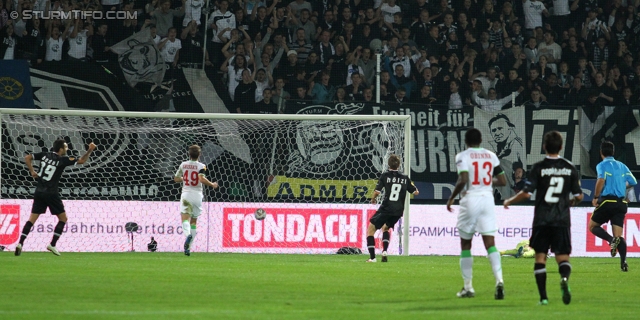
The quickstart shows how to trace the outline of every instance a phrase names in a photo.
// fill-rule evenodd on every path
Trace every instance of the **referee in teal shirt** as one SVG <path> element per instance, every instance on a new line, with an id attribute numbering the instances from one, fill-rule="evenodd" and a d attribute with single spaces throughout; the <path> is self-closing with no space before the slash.
<path id="1" fill-rule="evenodd" d="M 628 271 L 628 266 L 626 261 L 627 247 L 626 242 L 622 235 L 625 218 L 627 211 L 627 191 L 637 184 L 636 179 L 625 164 L 613 158 L 614 150 L 614 143 L 607 141 L 603 141 L 600 147 L 600 154 L 603 161 L 596 166 L 597 178 L 592 204 L 596 207 L 591 217 L 589 224 L 589 230 L 598 237 L 610 243 L 611 256 L 615 258 L 616 252 L 620 252 L 621 265 L 621 269 L 624 273 Z M 601 226 L 601 225 L 610 221 L 613 229 L 613 236 L 607 233 Z"/>

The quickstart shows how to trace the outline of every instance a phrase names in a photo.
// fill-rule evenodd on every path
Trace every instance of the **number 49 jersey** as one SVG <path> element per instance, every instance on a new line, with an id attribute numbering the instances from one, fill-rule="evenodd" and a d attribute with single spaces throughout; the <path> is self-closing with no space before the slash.
<path id="1" fill-rule="evenodd" d="M 202 183 L 200 183 L 199 176 L 201 175 L 205 175 L 206 171 L 206 165 L 200 162 L 196 161 L 186 161 L 181 163 L 174 177 L 183 177 L 183 186 L 182 193 L 197 193 L 202 194 L 203 188 Z"/>
<path id="2" fill-rule="evenodd" d="M 380 191 L 384 188 L 385 193 L 383 201 L 377 212 L 383 212 L 388 215 L 395 216 L 402 216 L 404 212 L 405 202 L 407 192 L 412 193 L 416 191 L 416 187 L 415 186 L 409 177 L 395 170 L 389 170 L 381 175 L 376 187 L 375 190 Z"/>
<path id="3" fill-rule="evenodd" d="M 582 193 L 579 173 L 572 163 L 562 157 L 554 158 L 547 158 L 533 165 L 528 181 L 525 184 L 523 191 L 531 194 L 536 190 L 533 227 L 542 226 L 571 227 L 570 210 L 570 195 L 578 196 Z"/>
<path id="4" fill-rule="evenodd" d="M 469 178 L 467 185 L 465 187 L 465 194 L 479 194 L 483 193 L 493 195 L 493 188 L 492 184 L 494 176 L 504 173 L 500 167 L 500 161 L 495 153 L 483 148 L 469 148 L 456 155 L 456 163 L 458 174 L 462 172 L 468 172 Z"/>

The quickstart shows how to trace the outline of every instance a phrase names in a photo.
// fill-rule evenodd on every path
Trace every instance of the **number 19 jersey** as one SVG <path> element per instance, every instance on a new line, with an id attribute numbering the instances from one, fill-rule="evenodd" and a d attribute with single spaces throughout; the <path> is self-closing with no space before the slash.
<path id="1" fill-rule="evenodd" d="M 186 161 L 181 163 L 174 177 L 183 177 L 183 186 L 182 193 L 192 193 L 203 194 L 203 186 L 199 179 L 199 175 L 205 175 L 206 171 L 206 165 L 200 162 L 196 161 Z"/>
<path id="2" fill-rule="evenodd" d="M 500 161 L 495 153 L 483 148 L 469 148 L 456 155 L 456 163 L 458 174 L 464 172 L 468 172 L 469 176 L 469 180 L 463 191 L 464 194 L 493 194 L 493 185 L 492 187 L 493 176 L 502 173 L 500 166 Z"/>

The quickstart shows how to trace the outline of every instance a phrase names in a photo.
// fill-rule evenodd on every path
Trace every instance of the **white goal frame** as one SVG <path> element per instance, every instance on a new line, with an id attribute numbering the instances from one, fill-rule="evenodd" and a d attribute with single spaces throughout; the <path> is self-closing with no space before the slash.
<path id="1" fill-rule="evenodd" d="M 356 121 L 362 120 L 367 121 L 393 121 L 404 122 L 404 149 L 403 160 L 404 174 L 410 177 L 411 173 L 412 134 L 411 133 L 411 115 L 338 115 L 334 114 L 316 115 L 296 115 L 280 114 L 272 115 L 250 114 L 228 114 L 206 113 L 177 113 L 155 112 L 133 112 L 111 111 L 69 110 L 37 109 L 20 109 L 0 108 L 0 127 L 2 124 L 2 114 L 24 115 L 47 116 L 72 116 L 105 117 L 146 118 L 185 119 L 206 119 L 229 120 L 315 120 L 322 121 L 333 120 Z M 402 255 L 409 256 L 409 241 L 410 197 L 405 197 L 405 208 L 403 216 L 402 241 Z M 2 183 L 0 178 L 0 188 Z M 0 165 L 2 160 L 0 156 Z"/>

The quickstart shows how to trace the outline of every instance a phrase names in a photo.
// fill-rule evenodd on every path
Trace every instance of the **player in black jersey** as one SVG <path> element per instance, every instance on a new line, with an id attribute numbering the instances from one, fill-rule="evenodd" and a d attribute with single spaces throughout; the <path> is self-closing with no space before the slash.
<path id="1" fill-rule="evenodd" d="M 546 154 L 545 159 L 533 165 L 529 179 L 525 184 L 525 188 L 513 197 L 504 201 L 504 207 L 530 198 L 534 191 L 536 192 L 532 234 L 530 240 L 530 245 L 535 251 L 535 261 L 534 272 L 540 296 L 540 305 L 548 305 L 548 300 L 546 289 L 546 262 L 548 250 L 551 249 L 555 254 L 561 277 L 562 300 L 566 304 L 570 304 L 571 296 L 568 281 L 571 271 L 571 265 L 569 259 L 572 248 L 571 243 L 571 228 L 570 206 L 583 200 L 583 195 L 580 184 L 580 177 L 578 172 L 571 162 L 559 156 L 563 143 L 562 135 L 556 131 L 551 131 L 545 134 L 543 144 Z"/>
<path id="2" fill-rule="evenodd" d="M 387 251 L 390 237 L 389 228 L 393 228 L 399 219 L 403 216 L 405 205 L 406 193 L 408 192 L 418 196 L 419 192 L 409 177 L 399 172 L 400 158 L 396 155 L 391 155 L 388 160 L 389 171 L 382 174 L 377 184 L 371 200 L 371 204 L 376 204 L 376 199 L 384 187 L 385 194 L 384 199 L 377 211 L 370 220 L 367 232 L 367 243 L 370 259 L 366 262 L 376 262 L 374 234 L 379 229 L 383 229 L 383 243 L 382 262 L 387 262 Z"/>
<path id="3" fill-rule="evenodd" d="M 65 140 L 59 139 L 53 143 L 52 152 L 43 152 L 25 155 L 25 161 L 31 176 L 37 180 L 37 185 L 34 195 L 34 199 L 30 217 L 23 228 L 19 243 L 16 247 L 15 252 L 16 257 L 20 255 L 26 238 L 40 215 L 45 213 L 48 207 L 52 215 L 58 216 L 58 222 L 54 230 L 53 238 L 47 249 L 57 256 L 61 255 L 55 246 L 62 233 L 67 220 L 65 209 L 59 194 L 58 184 L 66 166 L 85 163 L 96 146 L 93 142 L 90 144 L 87 152 L 79 159 L 66 156 L 68 150 L 68 146 Z M 34 171 L 32 160 L 41 161 L 38 172 Z"/>

